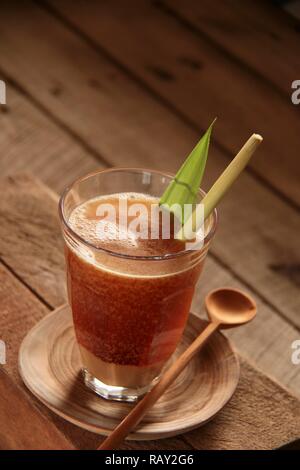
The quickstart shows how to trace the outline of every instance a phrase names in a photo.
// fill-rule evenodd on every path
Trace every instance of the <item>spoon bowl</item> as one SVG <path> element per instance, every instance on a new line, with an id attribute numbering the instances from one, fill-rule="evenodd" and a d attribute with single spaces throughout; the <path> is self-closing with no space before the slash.
<path id="1" fill-rule="evenodd" d="M 247 294 L 238 289 L 232 288 L 220 288 L 210 292 L 205 299 L 205 304 L 208 316 L 213 323 L 218 323 L 221 328 L 231 328 L 250 322 L 256 315 L 257 309 L 255 301 Z"/>

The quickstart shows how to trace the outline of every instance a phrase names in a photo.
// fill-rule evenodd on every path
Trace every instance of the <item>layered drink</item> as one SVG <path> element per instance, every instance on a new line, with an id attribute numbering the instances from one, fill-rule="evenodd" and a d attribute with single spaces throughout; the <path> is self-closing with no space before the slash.
<path id="1" fill-rule="evenodd" d="M 165 237 L 163 226 L 163 217 L 158 205 L 159 197 L 149 192 L 127 191 L 96 195 L 95 187 L 92 192 L 78 191 L 79 197 L 71 197 L 64 212 L 68 290 L 77 341 L 80 349 L 86 384 L 102 396 L 116 399 L 133 400 L 147 391 L 159 376 L 163 368 L 175 350 L 183 332 L 190 309 L 196 283 L 201 272 L 208 245 L 206 241 L 200 250 L 187 251 L 184 242 L 175 238 L 174 221 L 170 216 L 169 236 Z M 127 228 L 135 218 L 130 214 L 133 206 L 147 208 L 140 216 L 136 232 Z M 128 218 L 126 228 L 121 220 L 120 208 L 125 200 Z M 109 218 L 107 208 L 112 208 L 116 218 Z M 207 233 L 213 229 L 207 226 Z"/>

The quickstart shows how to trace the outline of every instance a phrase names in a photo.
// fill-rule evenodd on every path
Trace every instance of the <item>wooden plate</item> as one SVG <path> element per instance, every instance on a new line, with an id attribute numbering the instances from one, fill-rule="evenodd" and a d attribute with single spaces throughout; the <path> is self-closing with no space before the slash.
<path id="1" fill-rule="evenodd" d="M 45 317 L 28 333 L 21 346 L 19 356 L 19 369 L 24 382 L 34 395 L 54 412 L 80 427 L 99 434 L 107 435 L 131 409 L 132 404 L 108 401 L 97 396 L 85 387 L 82 378 L 79 352 L 75 340 L 70 310 L 68 306 L 63 306 Z M 206 423 L 229 401 L 237 385 L 239 376 L 239 361 L 228 340 L 218 331 L 209 341 L 147 415 L 137 429 L 130 435 L 128 439 L 143 440 L 164 438 L 185 432 Z M 180 345 L 171 360 L 175 358 L 186 348 L 205 326 L 204 322 L 191 313 Z"/>

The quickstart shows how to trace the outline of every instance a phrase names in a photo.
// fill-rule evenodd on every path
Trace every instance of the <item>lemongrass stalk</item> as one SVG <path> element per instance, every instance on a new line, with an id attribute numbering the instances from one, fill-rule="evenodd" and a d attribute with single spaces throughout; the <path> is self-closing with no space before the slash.
<path id="1" fill-rule="evenodd" d="M 202 200 L 201 203 L 204 207 L 204 220 L 206 220 L 231 186 L 238 177 L 249 161 L 251 157 L 264 138 L 257 134 L 253 134 L 244 145 L 235 157 L 217 180 L 206 195 Z M 196 226 L 196 221 L 200 220 L 200 207 L 198 205 L 188 220 L 176 235 L 177 238 L 183 240 L 188 240 L 192 239 L 200 228 L 199 226 Z M 199 215 L 197 218 L 197 211 L 199 211 Z"/>

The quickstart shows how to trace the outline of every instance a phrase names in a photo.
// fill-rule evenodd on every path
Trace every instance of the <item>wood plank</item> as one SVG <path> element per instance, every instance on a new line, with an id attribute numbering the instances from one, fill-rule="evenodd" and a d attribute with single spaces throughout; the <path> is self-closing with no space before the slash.
<path id="1" fill-rule="evenodd" d="M 63 434 L 50 422 L 46 418 L 30 401 L 28 396 L 26 396 L 22 390 L 14 384 L 7 374 L 0 367 L 0 420 L 1 424 L 0 441 L 0 449 L 5 450 L 53 450 L 57 449 L 66 450 L 71 450 L 73 447 Z"/>
<path id="2" fill-rule="evenodd" d="M 5 342 L 6 348 L 6 363 L 2 368 L 13 377 L 14 381 L 20 383 L 20 380 L 18 372 L 17 357 L 20 344 L 27 332 L 42 318 L 49 312 L 49 309 L 38 300 L 33 293 L 24 286 L 21 282 L 17 280 L 11 272 L 0 262 L 0 304 L 1 308 L 0 321 L 0 338 Z"/>
<path id="3" fill-rule="evenodd" d="M 9 177 L 1 187 L 0 211 L 2 223 L 1 228 L 0 257 L 30 288 L 45 300 L 50 306 L 60 306 L 66 299 L 65 285 L 65 279 L 63 271 L 64 258 L 62 238 L 59 231 L 58 222 L 57 203 L 39 184 L 26 175 L 17 177 Z M 55 232 L 52 227 L 56 227 Z"/>
<path id="4" fill-rule="evenodd" d="M 15 88 L 12 83 L 8 83 L 8 103 L 7 107 L 0 106 L 0 144 L 1 148 L 0 171 L 2 177 L 23 171 L 29 170 L 57 192 L 61 192 L 64 187 L 79 176 L 101 166 L 101 162 L 97 160 L 91 155 L 78 143 L 74 142 L 73 138 L 69 136 L 50 119 L 19 92 Z"/>
<path id="5" fill-rule="evenodd" d="M 228 53 L 235 57 L 267 80 L 281 92 L 288 102 L 291 94 L 291 83 L 298 78 L 300 65 L 299 48 L 299 22 L 269 1 L 255 0 L 216 0 L 213 4 L 208 0 L 197 2 L 190 0 L 163 0 L 162 4 L 168 7 L 172 13 L 176 13 L 189 22 Z"/>
<path id="6" fill-rule="evenodd" d="M 164 121 L 161 112 L 162 106 L 157 106 L 156 101 L 146 95 L 143 90 L 103 56 L 94 51 L 75 35 L 62 26 L 57 21 L 31 1 L 28 5 L 13 1 L 3 2 L 1 14 L 0 45 L 0 66 L 4 73 L 13 78 L 24 91 L 59 121 L 64 129 L 69 128 L 71 133 L 84 141 L 95 152 L 113 165 L 132 166 L 139 164 L 164 169 L 171 152 L 165 143 L 180 131 L 181 122 L 177 119 Z M 186 151 L 185 143 L 177 142 L 176 149 L 179 155 L 184 155 Z M 147 106 L 144 110 L 143 103 Z"/>
<path id="7" fill-rule="evenodd" d="M 283 446 L 283 440 L 287 442 L 296 440 L 300 441 L 300 413 L 299 402 L 296 398 L 292 398 L 287 392 L 250 365 L 250 364 L 242 360 L 240 383 L 230 403 L 213 420 L 200 430 L 196 430 L 185 435 L 186 440 L 198 449 L 240 449 L 244 450 L 267 449 L 277 448 Z"/>
<path id="8" fill-rule="evenodd" d="M 165 14 L 147 0 L 131 0 L 125 3 L 121 0 L 114 0 L 110 2 L 91 2 L 87 5 L 83 0 L 77 2 L 49 0 L 61 12 L 80 30 L 102 48 L 166 101 L 198 129 L 205 129 L 215 116 L 219 116 L 215 134 L 215 141 L 231 155 L 239 144 L 245 140 L 254 131 L 263 133 L 265 140 L 260 158 L 255 158 L 250 164 L 261 178 L 299 205 L 300 201 L 299 181 L 300 171 L 297 152 L 300 130 L 299 109 L 291 104 L 290 95 L 284 100 L 270 85 L 249 71 L 201 36 L 184 27 L 173 17 Z M 198 3 L 198 9 L 202 9 L 202 3 Z M 215 17 L 217 8 L 214 4 L 214 11 Z M 290 80 L 286 86 L 290 88 Z"/>
<path id="9" fill-rule="evenodd" d="M 115 165 L 143 165 L 160 169 L 175 171 L 198 137 L 197 133 L 155 100 L 102 55 L 93 51 L 79 38 L 37 7 L 27 9 L 20 7 L 23 14 L 21 23 L 17 28 L 17 19 L 7 5 L 3 10 L 6 25 L 12 26 L 0 32 L 1 43 L 4 48 L 0 63 L 16 77 L 22 76 L 22 85 L 38 99 L 48 111 L 54 113 L 94 148 L 108 161 Z M 222 218 L 212 252 L 236 274 L 299 328 L 300 323 L 299 314 L 300 300 L 298 295 L 299 271 L 298 236 L 300 225 L 297 213 L 248 174 L 244 174 L 220 207 Z M 206 188 L 227 164 L 227 157 L 214 146 L 206 174 Z M 62 91 L 54 96 L 50 91 L 58 82 Z M 97 90 L 90 86 L 90 79 L 97 80 Z M 23 51 L 24 43 L 27 51 L 25 61 Z M 77 100 L 79 89 L 81 98 Z M 12 45 L 5 49 L 4 44 Z"/>
<path id="10" fill-rule="evenodd" d="M 23 401 L 27 402 L 29 398 L 33 410 L 36 407 L 49 423 L 50 430 L 55 425 L 60 433 L 66 436 L 69 441 L 77 448 L 86 448 L 95 447 L 98 442 L 91 433 L 79 429 L 50 412 L 37 400 L 33 396 L 24 386 L 18 372 L 18 353 L 21 342 L 29 329 L 49 311 L 35 296 L 30 290 L 19 281 L 0 263 L 0 333 L 1 339 L 5 341 L 7 352 L 7 361 L 3 368 L 15 385 L 22 389 L 24 396 Z M 16 439 L 16 445 L 21 446 L 22 442 L 18 440 L 22 438 L 22 434 L 18 432 L 14 433 L 9 433 L 10 439 Z M 47 446 L 47 442 L 39 442 L 38 437 L 37 438 L 36 444 Z M 17 396 L 20 396 L 20 392 L 16 392 Z M 5 383 L 2 387 L 6 387 Z M 20 402 L 23 398 L 19 398 Z M 29 445 L 28 441 L 25 445 Z"/>
<path id="11" fill-rule="evenodd" d="M 125 441 L 120 449 L 121 450 L 180 450 L 187 451 L 191 450 L 196 449 L 191 443 L 186 442 L 185 435 L 182 436 L 154 441 Z"/>
<path id="12" fill-rule="evenodd" d="M 3 180 L 0 185 L 0 191 L 2 195 L 0 202 L 0 212 L 3 222 L 0 226 L 0 253 L 5 255 L 5 262 L 41 297 L 47 301 L 50 307 L 58 306 L 65 301 L 65 285 L 64 263 L 61 236 L 56 213 L 56 203 L 49 195 L 46 189 L 27 175 Z M 255 296 L 258 302 L 259 313 L 255 322 L 231 334 L 240 351 L 248 357 L 252 358 L 263 370 L 272 375 L 279 381 L 287 385 L 299 394 L 300 376 L 300 370 L 290 361 L 291 344 L 299 335 L 295 328 L 289 325 L 249 289 L 250 294 Z M 245 285 L 236 279 L 215 260 L 209 259 L 203 276 L 197 290 L 193 309 L 203 315 L 203 299 L 208 290 L 223 285 L 235 286 L 245 289 Z M 7 314 L 3 317 L 8 329 L 14 335 L 14 315 Z M 27 314 L 31 322 L 37 321 L 38 317 L 28 309 Z M 29 328 L 32 323 L 28 324 L 26 318 L 20 323 L 25 328 Z M 11 222 L 19 219 L 17 232 Z M 21 337 L 13 336 L 9 341 L 19 341 Z M 13 289 L 6 288 L 7 295 L 12 295 Z M 18 237 L 12 242 L 8 243 L 12 236 Z M 17 305 L 13 311 L 19 312 Z M 23 215 L 20 220 L 20 207 Z M 42 243 L 35 242 L 42 239 Z M 3 227 L 7 227 L 5 233 Z"/>
<path id="13" fill-rule="evenodd" d="M 192 308 L 201 318 L 206 318 L 203 300 L 209 290 L 218 288 L 222 286 L 235 287 L 243 290 L 247 292 L 255 298 L 258 310 L 258 314 L 255 321 L 241 328 L 230 330 L 224 332 L 233 342 L 235 346 L 246 358 L 254 363 L 258 366 L 270 376 L 274 377 L 278 382 L 293 390 L 293 394 L 300 395 L 300 373 L 299 366 L 292 364 L 291 357 L 293 350 L 291 346 L 293 342 L 299 338 L 299 333 L 296 329 L 292 327 L 279 316 L 262 300 L 231 274 L 220 266 L 212 257 L 209 257 L 195 293 Z"/>

